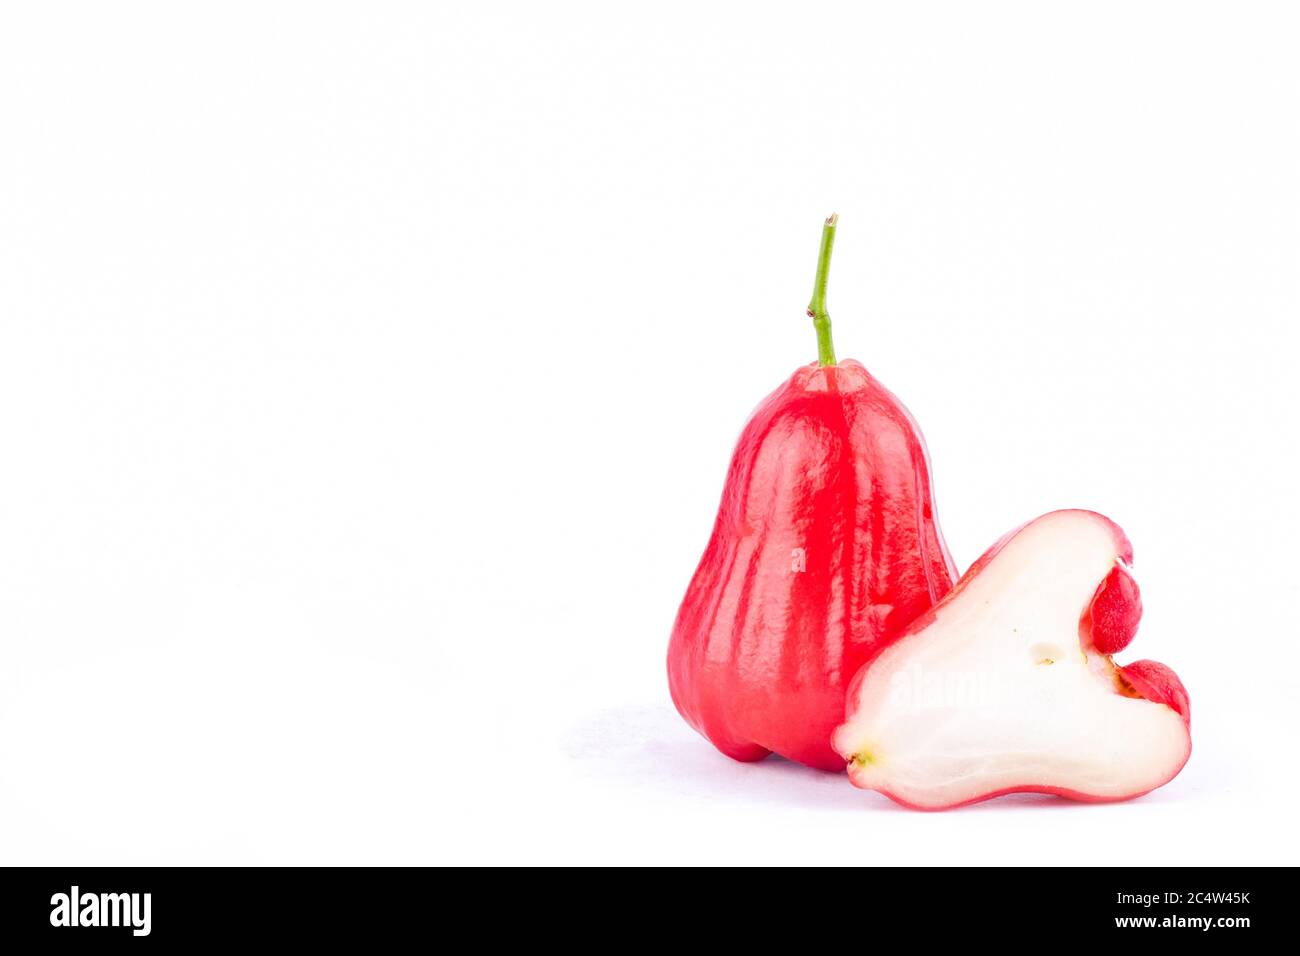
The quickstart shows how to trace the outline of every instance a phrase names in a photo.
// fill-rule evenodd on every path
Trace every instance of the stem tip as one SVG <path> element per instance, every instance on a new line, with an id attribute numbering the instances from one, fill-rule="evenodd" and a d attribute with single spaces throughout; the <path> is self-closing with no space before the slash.
<path id="1" fill-rule="evenodd" d="M 824 222 L 812 297 L 807 308 L 807 315 L 812 318 L 817 337 L 819 365 L 832 367 L 836 362 L 831 336 L 831 323 L 829 314 L 826 308 L 826 289 L 828 274 L 838 217 L 837 213 L 832 213 Z"/>

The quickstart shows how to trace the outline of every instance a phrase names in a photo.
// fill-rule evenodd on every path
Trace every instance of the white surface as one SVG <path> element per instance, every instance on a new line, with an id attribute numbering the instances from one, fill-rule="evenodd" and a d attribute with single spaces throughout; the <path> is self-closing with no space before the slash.
<path id="1" fill-rule="evenodd" d="M 32 5 L 0 15 L 0 847 L 5 863 L 444 862 L 1295 863 L 1297 647 L 1296 514 L 1300 91 L 1295 10 L 1283 4 L 895 5 L 691 4 L 611 5 Z M 1130 653 L 1172 664 L 1192 693 L 1194 754 L 1183 775 L 1148 799 L 1111 807 L 1014 798 L 944 815 L 908 813 L 839 779 L 775 761 L 739 766 L 718 755 L 671 711 L 662 660 L 675 609 L 707 538 L 733 440 L 750 408 L 816 352 L 806 304 L 822 216 L 842 215 L 829 296 L 840 356 L 859 358 L 909 405 L 928 437 L 944 531 L 961 567 L 1012 526 L 1054 507 L 1092 507 L 1116 519 L 1132 537 L 1147 614 Z"/>

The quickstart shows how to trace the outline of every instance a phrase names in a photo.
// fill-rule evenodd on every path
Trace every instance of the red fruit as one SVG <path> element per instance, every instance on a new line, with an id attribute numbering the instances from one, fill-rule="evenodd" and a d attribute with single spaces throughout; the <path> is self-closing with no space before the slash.
<path id="1" fill-rule="evenodd" d="M 669 683 L 674 702 L 685 719 L 724 753 L 738 760 L 757 760 L 772 752 L 814 767 L 842 772 L 845 763 L 830 746 L 830 736 L 843 717 L 846 687 L 862 662 L 895 639 L 951 587 L 954 571 L 936 522 L 925 447 L 915 422 L 898 400 L 854 360 L 835 365 L 829 341 L 829 321 L 821 301 L 830 242 L 825 237 L 812 313 L 820 335 L 822 363 L 798 368 L 789 381 L 761 403 L 744 428 L 733 455 L 713 533 L 676 617 L 668 654 Z M 833 237 L 833 218 L 824 231 Z"/>
<path id="2" fill-rule="evenodd" d="M 1169 667 L 1147 660 L 1118 669 L 1104 649 L 1128 643 L 1142 612 L 1135 585 L 1125 567 L 1133 555 L 1126 537 L 1110 520 L 1089 511 L 1059 511 L 1041 517 L 1005 537 L 973 567 L 941 602 L 861 670 L 847 693 L 848 716 L 833 738 L 855 785 L 879 791 L 910 807 L 944 809 L 1015 791 L 1044 792 L 1091 802 L 1138 796 L 1170 781 L 1190 757 L 1190 707 L 1184 687 Z"/>

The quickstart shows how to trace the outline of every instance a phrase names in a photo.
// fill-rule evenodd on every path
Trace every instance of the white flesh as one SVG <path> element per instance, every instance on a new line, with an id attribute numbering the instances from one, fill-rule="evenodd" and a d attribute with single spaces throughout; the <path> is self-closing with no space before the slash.
<path id="1" fill-rule="evenodd" d="M 1118 694 L 1110 659 L 1082 651 L 1078 623 L 1099 585 L 1119 559 L 1109 524 L 1085 512 L 1057 512 L 1026 526 L 919 632 L 900 641 L 877 657 L 860 687 L 855 714 L 835 735 L 836 748 L 846 757 L 855 785 L 883 791 L 909 804 L 924 807 L 951 806 L 1010 789 L 1056 789 L 1103 799 L 1141 794 L 1167 781 L 1186 759 L 1190 742 L 1182 717 L 1166 705 Z"/>

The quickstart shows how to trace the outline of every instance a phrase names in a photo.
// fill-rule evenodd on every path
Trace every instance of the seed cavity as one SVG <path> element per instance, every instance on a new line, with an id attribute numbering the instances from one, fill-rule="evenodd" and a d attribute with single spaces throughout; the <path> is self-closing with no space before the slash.
<path id="1" fill-rule="evenodd" d="M 1040 643 L 1030 647 L 1030 656 L 1036 665 L 1047 666 L 1054 664 L 1063 658 L 1063 653 L 1060 648 L 1055 645 L 1047 643 Z"/>

